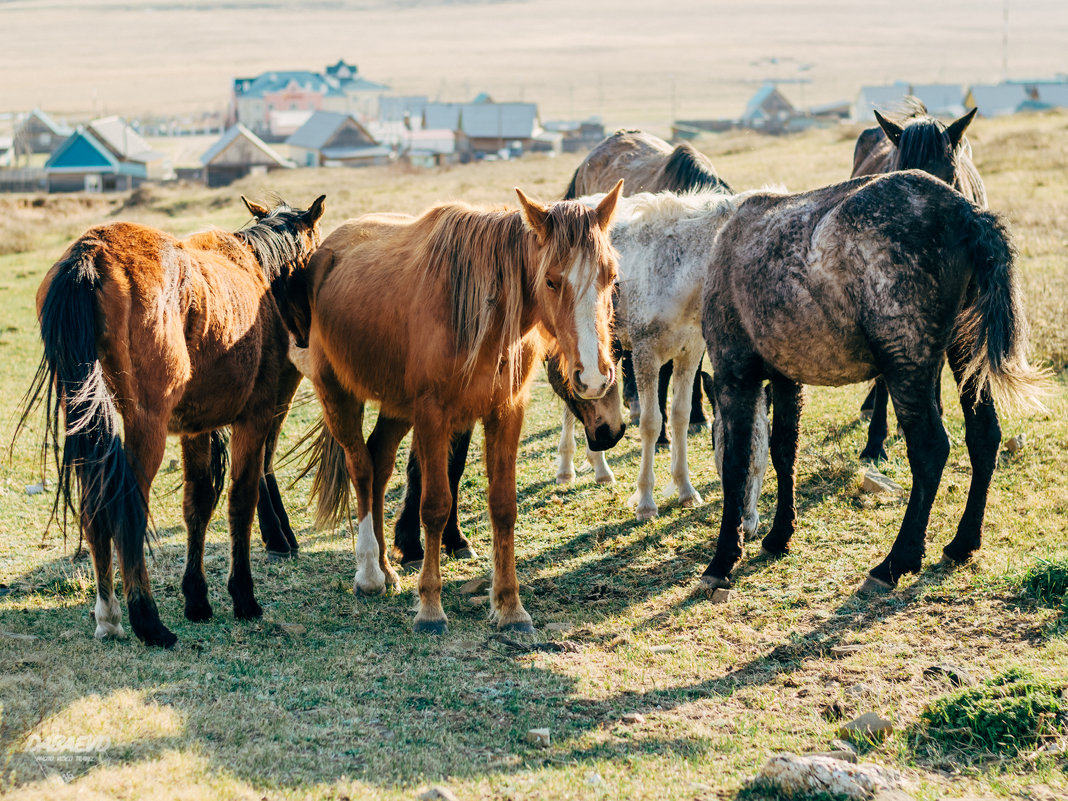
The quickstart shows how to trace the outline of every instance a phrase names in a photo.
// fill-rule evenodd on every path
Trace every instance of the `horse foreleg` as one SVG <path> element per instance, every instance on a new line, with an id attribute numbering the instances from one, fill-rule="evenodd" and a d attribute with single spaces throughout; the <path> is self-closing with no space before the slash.
<path id="1" fill-rule="evenodd" d="M 416 411 L 414 445 L 422 472 L 422 490 L 420 513 L 425 531 L 425 553 L 418 581 L 419 609 L 414 622 L 414 631 L 441 634 L 447 632 L 447 620 L 441 605 L 440 553 L 442 533 L 450 515 L 452 500 L 448 480 L 448 457 L 450 445 L 450 435 L 441 411 L 424 402 Z"/>
<path id="2" fill-rule="evenodd" d="M 922 567 L 926 533 L 930 512 L 950 448 L 948 439 L 939 414 L 935 387 L 940 369 L 940 363 L 926 367 L 915 367 L 898 375 L 886 375 L 887 383 L 905 437 L 913 484 L 899 533 L 887 558 L 869 572 L 869 577 L 860 588 L 861 593 L 893 588 L 903 574 L 918 572 Z"/>
<path id="3" fill-rule="evenodd" d="M 575 446 L 574 427 L 575 417 L 565 405 L 563 413 L 561 432 L 558 448 L 556 483 L 562 485 L 568 484 L 574 481 L 576 473 L 574 463 Z"/>
<path id="4" fill-rule="evenodd" d="M 490 516 L 493 529 L 493 555 L 494 561 L 492 602 L 499 629 L 529 633 L 535 632 L 531 620 L 519 598 L 515 561 L 514 532 L 517 513 L 516 490 L 516 461 L 523 416 L 522 407 L 509 407 L 484 419 L 486 446 L 486 460 Z"/>
<path id="5" fill-rule="evenodd" d="M 688 449 L 687 436 L 690 419 L 693 381 L 696 375 L 700 354 L 695 359 L 691 354 L 687 353 L 674 359 L 674 389 L 671 412 L 672 431 L 671 458 L 671 470 L 673 486 L 668 488 L 669 495 L 673 488 L 678 491 L 680 505 L 687 508 L 699 505 L 703 502 L 699 493 L 692 485 L 688 468 Z"/>
<path id="6" fill-rule="evenodd" d="M 210 619 L 213 613 L 208 598 L 207 584 L 203 568 L 205 532 L 217 502 L 211 467 L 211 433 L 182 437 L 182 447 L 184 482 L 183 514 L 187 530 L 187 548 L 185 569 L 182 582 L 182 591 L 185 598 L 184 616 L 191 621 L 202 621 Z"/>
<path id="7" fill-rule="evenodd" d="M 367 442 L 367 447 L 373 467 L 372 492 L 372 513 L 373 527 L 376 544 L 378 567 L 384 578 L 384 583 L 387 589 L 399 590 L 400 586 L 399 578 L 390 564 L 385 546 L 384 531 L 384 498 L 387 484 L 395 466 L 397 448 L 411 426 L 407 421 L 390 418 L 380 414 L 373 430 Z M 360 553 L 361 560 L 369 556 Z M 362 570 L 367 565 L 361 565 Z"/>
<path id="8" fill-rule="evenodd" d="M 280 376 L 275 412 L 266 443 L 263 474 L 259 483 L 259 493 L 257 507 L 261 536 L 269 554 L 283 557 L 296 556 L 299 546 L 283 503 L 274 472 L 273 460 L 280 432 L 288 413 L 292 399 L 303 376 L 292 364 L 287 364 Z"/>
<path id="9" fill-rule="evenodd" d="M 629 505 L 634 508 L 637 520 L 643 521 L 657 517 L 658 509 L 653 495 L 655 483 L 654 460 L 658 433 L 662 425 L 662 418 L 657 400 L 659 369 L 654 355 L 645 349 L 633 353 L 641 408 L 639 427 L 642 445 L 641 460 L 636 491 L 629 500 Z"/>
<path id="10" fill-rule="evenodd" d="M 124 589 L 132 630 L 146 645 L 170 648 L 177 642 L 177 637 L 162 624 L 150 587 L 143 547 L 126 548 L 119 537 L 115 542 L 118 554 Z M 129 498 L 128 503 L 147 502 L 152 482 L 162 461 L 166 443 L 166 425 L 162 420 L 136 418 L 124 420 L 126 453 L 137 477 L 142 499 Z"/>
<path id="11" fill-rule="evenodd" d="M 631 425 L 638 425 L 640 418 L 640 406 L 631 351 L 623 350 L 621 355 L 622 391 L 623 400 L 628 406 Z"/>
<path id="12" fill-rule="evenodd" d="M 231 451 L 231 487 L 229 499 L 228 516 L 231 544 L 231 557 L 227 588 L 234 605 L 234 614 L 236 619 L 252 619 L 261 617 L 263 612 L 254 595 L 250 553 L 251 529 L 257 505 L 260 478 L 264 463 L 265 445 L 269 428 L 269 420 L 252 418 L 236 423 L 232 426 Z"/>
<path id="13" fill-rule="evenodd" d="M 593 451 L 587 444 L 586 459 L 593 469 L 596 483 L 606 485 L 615 485 L 615 477 L 613 472 L 607 462 L 605 451 Z"/>
<path id="14" fill-rule="evenodd" d="M 720 469 L 723 492 L 723 509 L 716 551 L 701 579 L 702 585 L 709 588 L 729 587 L 731 574 L 741 557 L 744 538 L 742 521 L 745 510 L 746 493 L 757 404 L 763 402 L 760 379 L 751 376 L 728 381 L 718 374 L 715 384 L 715 402 L 716 424 L 723 431 L 716 445 L 717 465 Z"/>
<path id="15" fill-rule="evenodd" d="M 774 412 L 770 445 L 771 457 L 776 471 L 777 487 L 777 502 L 774 520 L 770 531 L 763 541 L 762 546 L 767 553 L 778 556 L 786 554 L 789 549 L 789 542 L 795 532 L 797 520 L 795 494 L 796 472 L 796 460 L 798 448 L 800 415 L 803 403 L 803 386 L 782 376 L 772 378 L 772 404 Z M 763 397 L 757 404 L 763 405 Z"/>
<path id="16" fill-rule="evenodd" d="M 973 382 L 963 382 L 964 370 L 968 356 L 965 347 L 954 344 L 947 354 L 951 367 L 960 389 L 960 400 L 964 416 L 965 436 L 972 470 L 972 474 L 966 506 L 954 538 L 944 549 L 944 559 L 954 563 L 965 563 L 980 547 L 988 491 L 996 465 L 1001 433 L 997 412 L 988 393 L 977 396 Z"/>
<path id="17" fill-rule="evenodd" d="M 401 511 L 394 525 L 394 545 L 395 553 L 403 569 L 420 569 L 424 556 L 424 552 L 421 540 L 420 521 L 420 500 L 422 492 L 422 475 L 417 455 L 413 446 L 410 452 L 406 468 L 406 482 Z"/>

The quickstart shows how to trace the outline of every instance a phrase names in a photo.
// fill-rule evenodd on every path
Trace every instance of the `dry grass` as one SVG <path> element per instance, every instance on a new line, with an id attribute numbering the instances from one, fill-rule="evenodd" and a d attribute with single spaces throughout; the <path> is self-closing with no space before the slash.
<path id="1" fill-rule="evenodd" d="M 1048 415 L 1004 420 L 1005 434 L 1027 433 L 1027 448 L 1002 458 L 992 487 L 982 556 L 970 567 L 945 573 L 933 564 L 889 597 L 858 601 L 851 590 L 892 543 L 904 506 L 858 495 L 855 479 L 864 430 L 855 418 L 863 387 L 812 390 L 802 424 L 798 495 L 800 522 L 793 555 L 773 563 L 757 558 L 751 543 L 731 604 L 711 606 L 693 588 L 709 557 L 721 501 L 708 437 L 690 439 L 691 464 L 706 506 L 685 510 L 668 500 L 658 520 L 638 526 L 624 505 L 637 473 L 638 445 L 629 436 L 609 455 L 619 486 L 596 486 L 586 471 L 572 487 L 558 488 L 551 481 L 560 407 L 540 382 L 527 418 L 519 461 L 518 562 L 523 598 L 543 638 L 571 644 L 559 652 L 518 653 L 491 639 L 484 613 L 459 596 L 459 585 L 488 568 L 489 530 L 479 438 L 462 489 L 461 523 L 483 555 L 476 562 L 446 562 L 444 601 L 451 632 L 441 639 L 410 633 L 413 577 L 404 577 L 404 595 L 366 600 L 352 597 L 353 556 L 347 534 L 313 532 L 302 504 L 307 482 L 285 493 L 304 547 L 296 563 L 271 564 L 257 547 L 252 560 L 264 621 L 234 622 L 224 588 L 228 546 L 224 514 L 209 527 L 206 567 L 216 619 L 203 625 L 182 621 L 179 586 L 184 552 L 176 471 L 160 473 L 153 507 L 162 537 L 150 570 L 164 619 L 181 638 L 175 652 L 147 651 L 135 642 L 98 643 L 90 635 L 91 566 L 53 531 L 43 537 L 49 498 L 22 491 L 37 478 L 31 431 L 0 470 L 0 786 L 11 798 L 408 799 L 425 783 L 447 784 L 463 799 L 730 798 L 774 750 L 824 751 L 839 727 L 834 715 L 874 710 L 893 718 L 897 732 L 865 757 L 902 770 L 920 800 L 972 795 L 1054 799 L 1068 794 L 1064 756 L 915 751 L 908 733 L 928 705 L 953 689 L 923 668 L 947 662 L 984 679 L 1022 665 L 1058 683 L 1068 676 L 1068 655 L 1060 611 L 1037 602 L 1021 585 L 1039 558 L 1060 565 L 1068 555 L 1068 393 L 1062 380 Z M 121 214 L 178 231 L 244 223 L 239 191 L 260 198 L 269 187 L 298 204 L 328 193 L 327 231 L 349 215 L 372 209 L 414 211 L 446 197 L 506 203 L 516 183 L 545 199 L 561 193 L 577 157 L 479 165 L 425 173 L 396 170 L 304 171 L 252 180 L 227 190 L 182 187 L 147 193 Z M 1046 170 L 1066 147 L 1065 114 L 976 123 L 975 146 L 993 204 L 1013 219 L 1039 355 L 1064 354 L 1064 318 L 1055 321 L 1068 276 L 1047 200 L 1065 194 L 1065 173 Z M 784 140 L 740 135 L 704 142 L 723 175 L 740 188 L 770 181 L 802 189 L 848 175 L 851 137 L 826 130 Z M 67 220 L 57 222 L 32 250 L 0 256 L 5 305 L 0 406 L 12 413 L 39 357 L 31 300 L 41 276 L 63 248 Z M 930 524 L 930 563 L 953 534 L 970 477 L 960 412 L 946 383 L 947 425 L 953 445 Z M 108 748 L 86 753 L 30 747 L 55 737 L 110 736 Z M 885 473 L 909 486 L 903 443 L 893 440 Z M 315 415 L 314 402 L 296 409 L 281 444 L 285 449 Z M 548 750 L 526 744 L 525 730 L 544 725 L 553 731 Z M 775 493 L 770 479 L 760 506 L 766 532 Z M 391 510 L 401 498 L 399 474 L 388 491 Z M 837 658 L 831 648 L 859 644 L 860 652 Z M 642 712 L 645 724 L 626 724 L 626 712 Z M 171 441 L 163 464 L 179 454 Z"/>

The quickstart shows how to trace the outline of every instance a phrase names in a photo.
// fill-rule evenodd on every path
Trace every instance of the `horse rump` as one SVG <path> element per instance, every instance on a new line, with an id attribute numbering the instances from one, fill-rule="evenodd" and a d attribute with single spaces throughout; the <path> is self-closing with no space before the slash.
<path id="1" fill-rule="evenodd" d="M 64 533 L 68 513 L 77 517 L 83 534 L 91 526 L 99 538 L 112 538 L 121 552 L 135 553 L 144 547 L 148 513 L 134 470 L 127 459 L 119 431 L 120 416 L 105 379 L 97 351 L 96 295 L 102 288 L 96 261 L 101 243 L 85 237 L 73 245 L 65 258 L 57 265 L 41 306 L 39 319 L 44 352 L 30 388 L 23 400 L 23 412 L 15 434 L 43 401 L 45 409 L 45 429 L 42 445 L 42 463 L 46 462 L 50 451 L 58 473 L 57 488 L 50 523 L 62 512 Z M 65 418 L 62 452 L 60 451 L 60 414 Z"/>

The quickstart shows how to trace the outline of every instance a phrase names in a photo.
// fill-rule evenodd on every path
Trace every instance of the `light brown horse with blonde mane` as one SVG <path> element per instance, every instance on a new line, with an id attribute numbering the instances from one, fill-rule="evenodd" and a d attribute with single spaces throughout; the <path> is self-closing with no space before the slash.
<path id="1" fill-rule="evenodd" d="M 522 209 L 483 211 L 461 204 L 439 205 L 418 217 L 372 214 L 345 223 L 327 238 L 303 271 L 296 272 L 287 284 L 289 321 L 297 346 L 309 348 L 307 366 L 321 402 L 328 431 L 341 447 L 322 450 L 334 519 L 347 517 L 349 478 L 356 489 L 358 521 L 355 593 L 369 596 L 400 585 L 389 562 L 384 536 L 384 496 L 401 439 L 414 426 L 413 446 L 423 470 L 420 514 L 425 530 L 425 554 L 418 582 L 419 607 L 414 630 L 444 634 L 448 623 L 441 604 L 440 548 L 452 501 L 447 465 L 452 434 L 483 421 L 494 559 L 492 605 L 500 629 L 533 632 L 532 621 L 519 599 L 515 565 L 516 455 L 533 370 L 554 338 L 568 367 L 566 373 L 577 396 L 600 398 L 615 381 L 610 334 L 616 258 L 607 234 L 622 187 L 622 181 L 594 210 L 572 201 L 542 206 L 517 190 Z M 381 404 L 377 422 L 365 442 L 362 429 L 364 406 L 369 399 Z"/>
<path id="2" fill-rule="evenodd" d="M 72 244 L 43 280 L 36 296 L 44 353 L 22 420 L 44 399 L 46 403 L 45 451 L 53 450 L 59 475 L 56 508 L 76 515 L 93 557 L 97 586 L 96 637 L 123 637 L 122 614 L 113 589 L 112 543 L 117 551 L 132 630 L 147 645 L 171 647 L 178 639 L 161 621 L 150 587 L 145 560 L 149 490 L 163 458 L 168 433 L 181 435 L 184 474 L 184 511 L 188 540 L 183 590 L 186 617 L 194 622 L 212 617 L 203 569 L 204 533 L 219 497 L 226 468 L 226 449 L 220 429 L 231 427 L 232 486 L 229 501 L 231 560 L 228 588 L 237 618 L 257 618 L 263 613 L 254 596 L 250 562 L 250 533 L 260 488 L 270 476 L 271 454 L 301 375 L 288 358 L 289 337 L 278 305 L 285 297 L 279 291 L 292 269 L 303 265 L 317 245 L 325 198 L 319 197 L 306 212 L 282 205 L 272 210 L 245 200 L 257 222 L 235 233 L 214 229 L 182 239 L 143 225 L 121 222 L 93 227 Z M 62 456 L 59 451 L 61 413 L 65 421 Z"/>

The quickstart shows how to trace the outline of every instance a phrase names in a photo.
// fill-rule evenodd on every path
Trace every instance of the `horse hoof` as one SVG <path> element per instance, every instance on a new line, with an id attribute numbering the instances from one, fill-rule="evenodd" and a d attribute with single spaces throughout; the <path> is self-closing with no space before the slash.
<path id="1" fill-rule="evenodd" d="M 531 621 L 519 621 L 505 624 L 499 626 L 499 630 L 516 634 L 531 635 L 535 635 L 536 631 Z"/>
<path id="2" fill-rule="evenodd" d="M 98 621 L 94 634 L 95 638 L 100 640 L 111 639 L 124 639 L 126 635 L 123 626 L 120 624 L 99 623 Z"/>
<path id="3" fill-rule="evenodd" d="M 160 647 L 166 649 L 171 649 L 176 645 L 178 638 L 171 631 L 161 624 L 148 631 L 136 632 L 146 647 Z"/>
<path id="4" fill-rule="evenodd" d="M 407 574 L 417 573 L 421 571 L 423 563 L 423 559 L 419 559 L 417 560 L 413 560 L 406 562 L 402 562 L 401 565 L 402 570 Z"/>
<path id="5" fill-rule="evenodd" d="M 561 474 L 556 475 L 556 484 L 562 486 L 571 484 L 575 478 L 574 474 L 567 475 Z"/>
<path id="6" fill-rule="evenodd" d="M 871 420 L 874 411 L 870 408 L 862 408 L 859 415 L 859 419 L 866 422 Z"/>
<path id="7" fill-rule="evenodd" d="M 269 562 L 281 562 L 296 558 L 297 554 L 292 550 L 283 551 L 277 550 L 272 550 L 268 549 L 266 552 L 267 556 Z"/>
<path id="8" fill-rule="evenodd" d="M 709 574 L 703 574 L 699 580 L 699 587 L 710 592 L 721 589 L 730 589 L 730 583 L 729 579 Z"/>
<path id="9" fill-rule="evenodd" d="M 466 546 L 458 549 L 452 554 L 453 558 L 463 560 L 477 559 L 479 554 L 470 546 Z"/>
<path id="10" fill-rule="evenodd" d="M 416 619 L 413 625 L 413 631 L 416 633 L 438 635 L 443 635 L 447 633 L 447 620 L 422 620 Z"/>
<path id="11" fill-rule="evenodd" d="M 710 430 L 710 428 L 706 420 L 701 422 L 691 422 L 688 427 L 688 434 L 692 436 L 702 434 Z"/>
<path id="12" fill-rule="evenodd" d="M 609 486 L 613 485 L 617 482 L 614 475 L 608 475 L 606 476 L 600 476 L 595 479 L 596 483 L 600 485 Z"/>
<path id="13" fill-rule="evenodd" d="M 654 519 L 658 516 L 658 509 L 654 506 L 652 509 L 644 508 L 646 509 L 640 508 L 636 511 L 636 518 L 637 522 L 645 522 Z"/>
<path id="14" fill-rule="evenodd" d="M 670 449 L 670 440 L 658 440 L 655 445 L 655 452 L 659 453 L 666 451 Z"/>
<path id="15" fill-rule="evenodd" d="M 213 610 L 208 601 L 205 600 L 193 602 L 186 602 L 184 612 L 186 619 L 192 622 L 203 622 L 212 619 L 213 615 Z"/>
<path id="16" fill-rule="evenodd" d="M 693 508 L 703 504 L 703 498 L 695 491 L 691 496 L 684 498 L 680 498 L 680 506 L 683 508 Z"/>
<path id="17" fill-rule="evenodd" d="M 759 557 L 766 559 L 779 559 L 786 556 L 789 552 L 785 549 L 779 551 L 771 550 L 764 546 L 762 546 L 759 553 Z"/>
<path id="18" fill-rule="evenodd" d="M 868 595 L 885 594 L 895 590 L 895 585 L 873 576 L 869 574 L 857 590 L 856 594 L 862 596 Z"/>
<path id="19" fill-rule="evenodd" d="M 354 596 L 358 598 L 362 597 L 366 597 L 368 598 L 383 595 L 386 591 L 386 587 L 384 584 L 378 587 L 362 588 L 357 584 L 355 582 L 353 588 L 354 592 Z"/>
<path id="20" fill-rule="evenodd" d="M 944 550 L 942 557 L 939 562 L 939 567 L 946 569 L 953 569 L 967 564 L 973 560 L 974 553 L 967 554 L 962 558 L 954 557 Z"/>
<path id="21" fill-rule="evenodd" d="M 875 464 L 888 460 L 888 456 L 884 448 L 878 448 L 880 449 L 870 451 L 866 449 L 859 454 L 859 460 L 863 462 L 869 462 Z"/>

